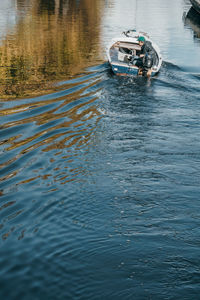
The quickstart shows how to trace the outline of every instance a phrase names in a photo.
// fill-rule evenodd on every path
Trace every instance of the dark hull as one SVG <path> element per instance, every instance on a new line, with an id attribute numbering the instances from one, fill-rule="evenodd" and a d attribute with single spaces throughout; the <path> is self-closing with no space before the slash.
<path id="1" fill-rule="evenodd" d="M 200 15 L 200 0 L 190 0 L 193 7 Z"/>
<path id="2" fill-rule="evenodd" d="M 185 25 L 192 29 L 194 33 L 194 38 L 196 38 L 200 39 L 200 14 L 198 13 L 197 12 L 192 6 L 186 16 L 185 21 Z"/>

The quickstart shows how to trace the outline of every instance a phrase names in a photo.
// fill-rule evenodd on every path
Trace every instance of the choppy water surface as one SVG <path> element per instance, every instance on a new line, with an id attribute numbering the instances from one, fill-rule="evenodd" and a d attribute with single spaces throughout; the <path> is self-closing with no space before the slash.
<path id="1" fill-rule="evenodd" d="M 133 0 L 112 0 L 108 1 L 84 0 L 77 1 L 13 0 L 0 2 L 0 22 L 1 26 L 0 57 L 1 65 L 0 82 L 1 97 L 0 110 L 1 120 L 0 165 L 1 169 L 0 186 L 0 294 L 3 299 L 199 299 L 200 287 L 199 229 L 200 137 L 200 16 L 193 11 L 189 1 Z M 148 32 L 160 47 L 164 61 L 160 74 L 154 79 L 116 77 L 110 72 L 105 55 L 106 44 L 111 38 L 124 30 L 135 27 Z"/>

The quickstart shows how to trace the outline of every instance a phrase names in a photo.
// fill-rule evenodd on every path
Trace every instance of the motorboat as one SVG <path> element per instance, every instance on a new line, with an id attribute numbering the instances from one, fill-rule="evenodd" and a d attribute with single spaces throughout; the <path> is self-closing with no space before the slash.
<path id="1" fill-rule="evenodd" d="M 200 14 L 200 0 L 190 0 L 191 3 L 194 9 Z"/>
<path id="2" fill-rule="evenodd" d="M 107 48 L 107 53 L 108 61 L 110 64 L 113 72 L 117 75 L 128 76 L 126 75 L 133 76 L 141 75 L 145 76 L 147 73 L 151 76 L 155 76 L 159 71 L 161 67 L 162 63 L 162 57 L 158 46 L 152 41 L 147 33 L 139 31 L 133 30 L 129 30 L 124 32 L 119 36 L 112 39 Z M 152 51 L 146 55 L 143 59 L 143 67 L 138 66 L 137 62 L 139 58 L 141 47 L 139 44 L 138 38 L 142 36 L 145 38 L 145 42 L 150 42 L 152 47 Z"/>

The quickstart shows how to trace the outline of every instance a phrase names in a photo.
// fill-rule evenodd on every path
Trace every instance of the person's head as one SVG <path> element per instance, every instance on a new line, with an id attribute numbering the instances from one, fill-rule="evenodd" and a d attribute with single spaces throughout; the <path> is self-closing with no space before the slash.
<path id="1" fill-rule="evenodd" d="M 142 46 L 145 42 L 145 38 L 142 36 L 141 35 L 138 39 L 139 45 Z"/>

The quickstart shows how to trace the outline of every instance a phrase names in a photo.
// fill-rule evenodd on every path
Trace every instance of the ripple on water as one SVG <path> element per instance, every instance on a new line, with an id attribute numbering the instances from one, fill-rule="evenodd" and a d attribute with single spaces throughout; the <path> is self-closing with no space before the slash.
<path id="1" fill-rule="evenodd" d="M 133 294 L 139 299 L 143 297 L 154 298 L 158 295 L 165 299 L 171 294 L 184 296 L 197 287 L 198 262 L 199 218 L 198 205 L 199 183 L 199 124 L 198 120 L 199 106 L 197 78 L 166 62 L 159 76 L 150 81 L 143 78 L 119 78 L 106 71 L 96 71 L 83 77 L 60 83 L 61 92 L 31 99 L 24 99 L 5 104 L 2 108 L 2 124 L 3 139 L 0 146 L 2 151 L 1 172 L 1 182 L 0 229 L 2 241 L 2 257 L 6 256 L 6 245 L 10 246 L 9 261 L 0 259 L 3 270 L 3 274 L 13 288 L 13 297 L 25 293 L 24 285 L 15 292 L 13 287 L 20 284 L 19 273 L 26 278 L 30 293 L 37 297 L 40 290 L 44 299 L 50 294 L 55 299 L 59 290 L 59 298 L 81 298 L 83 294 L 93 299 L 99 299 L 99 295 L 105 298 L 131 298 Z M 183 80 L 188 81 L 188 86 L 183 84 Z M 11 255 L 15 246 L 15 256 Z M 70 289 L 65 288 L 71 282 Z"/>
<path id="2" fill-rule="evenodd" d="M 91 72 L 87 75 L 67 81 L 58 83 L 60 91 L 51 94 L 29 99 L 21 99 L 10 102 L 8 101 L 2 103 L 1 116 L 1 129 L 2 135 L 1 148 L 2 158 L 0 167 L 1 169 L 1 194 L 2 206 L 0 207 L 2 240 L 6 240 L 14 231 L 19 239 L 23 238 L 27 231 L 27 227 L 33 227 L 33 233 L 37 226 L 38 220 L 46 220 L 50 221 L 55 212 L 58 203 L 54 197 L 47 200 L 47 193 L 54 194 L 58 189 L 58 185 L 79 180 L 87 172 L 84 167 L 84 163 L 98 123 L 101 117 L 100 111 L 98 107 L 99 97 L 99 85 L 102 81 L 101 68 L 98 72 Z M 12 199 L 15 194 L 15 201 L 9 201 L 8 197 Z M 34 225 L 31 225 L 30 219 L 32 219 Z"/>

